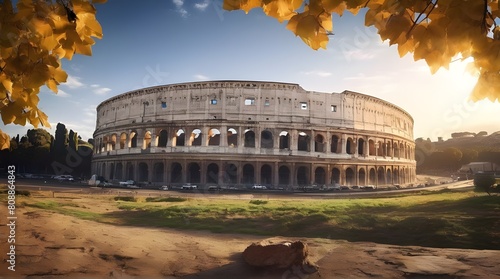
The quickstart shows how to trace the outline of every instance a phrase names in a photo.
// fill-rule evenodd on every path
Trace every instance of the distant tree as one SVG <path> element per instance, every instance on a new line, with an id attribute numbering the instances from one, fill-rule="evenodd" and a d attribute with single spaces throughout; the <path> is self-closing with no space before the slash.
<path id="1" fill-rule="evenodd" d="M 478 151 L 477 151 L 473 149 L 463 149 L 461 150 L 462 154 L 462 159 L 461 157 L 460 163 L 461 165 L 465 165 L 475 161 L 478 159 L 478 155 L 479 155 Z"/>
<path id="2" fill-rule="evenodd" d="M 476 188 L 480 191 L 485 191 L 489 196 L 492 189 L 492 186 L 495 184 L 496 180 L 493 175 L 487 174 L 476 174 L 474 178 L 474 184 Z"/>
<path id="3" fill-rule="evenodd" d="M 49 132 L 44 129 L 37 128 L 39 129 L 31 129 L 27 131 L 27 134 L 28 140 L 31 144 L 32 145 L 36 147 L 41 146 L 49 146 L 51 145 L 52 137 Z"/>
<path id="4" fill-rule="evenodd" d="M 78 137 L 77 133 L 76 133 L 72 130 L 70 130 L 68 139 L 69 141 L 69 148 L 76 151 L 78 150 Z"/>
<path id="5" fill-rule="evenodd" d="M 463 155 L 461 151 L 459 149 L 452 147 L 448 147 L 443 150 L 443 155 L 445 156 L 444 161 L 445 159 L 445 165 L 447 165 L 449 170 L 454 170 L 458 169 L 461 165 L 461 160 Z"/>
<path id="6" fill-rule="evenodd" d="M 476 137 L 484 136 L 487 136 L 488 134 L 488 132 L 484 131 L 482 131 L 478 133 L 477 132 Z"/>

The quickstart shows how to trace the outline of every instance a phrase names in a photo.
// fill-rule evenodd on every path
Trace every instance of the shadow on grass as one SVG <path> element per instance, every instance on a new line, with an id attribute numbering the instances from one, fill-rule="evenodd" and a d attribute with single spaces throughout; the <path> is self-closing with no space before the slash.
<path id="1" fill-rule="evenodd" d="M 287 210 L 276 208 L 272 210 L 248 211 L 246 215 L 237 215 L 222 211 L 206 214 L 199 208 L 190 206 L 182 207 L 172 206 L 172 207 L 111 212 L 102 215 L 102 220 L 112 220 L 113 224 L 150 227 L 163 227 L 196 230 L 206 230 L 218 233 L 237 233 L 268 236 L 316 237 L 354 241 L 363 241 L 399 245 L 411 245 L 444 248 L 500 249 L 500 196 L 478 196 L 451 201 L 435 201 L 409 207 L 387 206 L 371 207 L 355 206 L 335 214 L 327 209 L 323 212 L 308 210 L 298 211 L 294 208 Z"/>

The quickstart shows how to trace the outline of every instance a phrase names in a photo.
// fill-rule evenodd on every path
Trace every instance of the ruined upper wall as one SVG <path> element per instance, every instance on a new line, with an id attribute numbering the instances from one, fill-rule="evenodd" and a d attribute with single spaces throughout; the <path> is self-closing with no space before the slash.
<path id="1" fill-rule="evenodd" d="M 97 108 L 97 130 L 143 122 L 166 123 L 174 123 L 178 121 L 204 121 L 216 119 L 228 121 L 249 121 L 263 123 L 274 123 L 278 125 L 302 125 L 309 128 L 317 127 L 323 129 L 331 127 L 359 130 L 368 130 L 391 134 L 413 140 L 413 119 L 407 112 L 388 102 L 371 96 L 349 91 L 345 91 L 341 93 L 328 93 L 308 91 L 296 84 L 272 82 L 246 81 L 206 81 L 158 86 L 131 91 L 111 98 L 101 103 Z"/>

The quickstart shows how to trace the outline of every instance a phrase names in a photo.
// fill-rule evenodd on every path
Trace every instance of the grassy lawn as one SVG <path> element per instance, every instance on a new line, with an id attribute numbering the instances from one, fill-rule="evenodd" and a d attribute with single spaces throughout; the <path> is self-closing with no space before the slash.
<path id="1" fill-rule="evenodd" d="M 24 198 L 24 206 L 48 210 L 84 219 L 113 224 L 134 226 L 205 230 L 218 233 L 240 233 L 267 236 L 289 236 L 340 239 L 401 245 L 485 249 L 500 249 L 500 196 L 488 196 L 482 193 L 441 191 L 387 198 L 353 199 L 312 199 L 300 200 L 294 199 L 246 200 L 166 198 L 147 198 L 142 197 L 130 198 L 102 196 L 100 200 L 114 208 L 108 212 L 94 212 L 91 206 L 81 204 L 83 199 L 61 200 L 54 198 Z"/>

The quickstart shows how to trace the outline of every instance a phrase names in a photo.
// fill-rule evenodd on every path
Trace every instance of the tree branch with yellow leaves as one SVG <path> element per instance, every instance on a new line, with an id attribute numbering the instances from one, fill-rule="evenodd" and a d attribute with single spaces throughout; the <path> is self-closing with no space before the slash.
<path id="1" fill-rule="evenodd" d="M 102 28 L 95 16 L 96 12 L 94 4 L 107 2 L 104 0 L 17 0 L 15 9 L 11 0 L 2 0 L 0 4 L 0 101 L 0 114 L 4 124 L 12 124 L 25 125 L 30 122 L 34 127 L 43 126 L 50 126 L 47 115 L 38 108 L 38 94 L 43 84 L 57 94 L 59 85 L 67 80 L 67 73 L 61 68 L 61 58 L 71 60 L 74 54 L 92 55 L 91 47 L 95 42 L 93 38 L 102 38 Z M 9 144 L 8 136 L 0 130 L 0 149 L 8 148 Z"/>
<path id="2" fill-rule="evenodd" d="M 405 1 L 391 0 L 231 0 L 224 0 L 223 8 L 227 10 L 242 10 L 247 13 L 254 8 L 262 8 L 265 14 L 281 22 L 288 20 L 286 28 L 298 36 L 313 49 L 326 48 L 329 40 L 327 34 L 333 33 L 332 14 L 342 15 L 346 10 L 356 15 L 361 10 L 365 10 L 365 26 L 375 26 L 383 42 L 388 40 L 390 45 L 397 44 L 400 57 L 412 52 L 415 61 L 424 59 L 433 74 L 442 67 L 447 69 L 452 61 L 470 58 L 474 59 L 467 69 L 473 69 L 473 73 L 479 76 L 477 83 L 470 95 L 471 100 L 476 101 L 487 98 L 492 101 L 500 100 L 500 30 L 495 21 L 500 19 L 499 0 L 409 0 Z"/>

